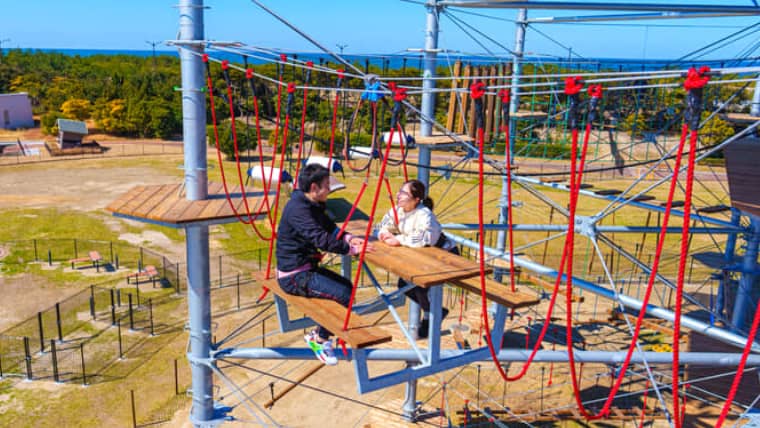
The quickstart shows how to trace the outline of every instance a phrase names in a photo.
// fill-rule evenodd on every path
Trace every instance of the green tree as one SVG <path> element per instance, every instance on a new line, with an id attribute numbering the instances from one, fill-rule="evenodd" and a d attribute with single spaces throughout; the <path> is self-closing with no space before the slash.
<path id="1" fill-rule="evenodd" d="M 240 156 L 247 156 L 248 150 L 255 150 L 257 146 L 256 137 L 256 131 L 254 126 L 248 126 L 242 121 L 236 120 L 235 123 L 238 152 Z M 220 122 L 217 128 L 220 148 L 228 160 L 235 160 L 235 153 L 232 129 L 230 121 Z M 209 146 L 216 147 L 216 139 L 213 126 L 209 125 L 207 128 L 207 138 Z"/>
<path id="2" fill-rule="evenodd" d="M 92 106 L 88 99 L 74 98 L 66 101 L 62 104 L 61 109 L 62 113 L 67 117 L 73 118 L 80 121 L 83 121 L 90 118 Z"/>

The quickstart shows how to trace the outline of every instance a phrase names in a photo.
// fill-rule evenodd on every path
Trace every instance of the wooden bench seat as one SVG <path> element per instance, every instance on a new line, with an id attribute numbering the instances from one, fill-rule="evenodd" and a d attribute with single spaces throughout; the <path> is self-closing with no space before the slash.
<path id="1" fill-rule="evenodd" d="M 597 190 L 593 192 L 597 195 L 606 196 L 617 195 L 621 193 L 622 193 L 622 191 L 615 189 L 600 189 L 602 190 Z"/>
<path id="2" fill-rule="evenodd" d="M 90 251 L 86 257 L 82 257 L 71 259 L 68 261 L 71 265 L 71 268 L 74 269 L 75 268 L 75 264 L 88 262 L 92 264 L 92 268 L 93 267 L 99 268 L 99 263 L 102 259 L 98 251 Z"/>
<path id="3" fill-rule="evenodd" d="M 486 279 L 486 298 L 491 301 L 498 303 L 508 308 L 515 309 L 537 305 L 540 301 L 540 297 L 518 291 L 512 292 L 509 286 L 490 279 Z M 459 279 L 451 281 L 452 284 L 463 289 L 477 294 L 481 294 L 481 288 L 480 277 L 469 277 L 471 278 Z"/>
<path id="4" fill-rule="evenodd" d="M 353 348 L 362 348 L 391 341 L 391 336 L 374 326 L 367 319 L 356 313 L 352 313 L 347 331 L 342 329 L 346 313 L 346 308 L 334 301 L 327 299 L 302 297 L 289 294 L 282 290 L 276 279 L 261 280 L 261 285 L 267 288 L 277 296 L 298 309 L 315 322 L 326 328 L 342 339 Z M 259 275 L 254 274 L 255 278 Z"/>
<path id="5" fill-rule="evenodd" d="M 149 266 L 145 266 L 143 270 L 127 275 L 126 279 L 128 284 L 130 283 L 130 279 L 133 278 L 135 279 L 135 283 L 139 283 L 140 277 L 146 277 L 152 281 L 154 281 L 160 276 L 158 271 L 155 266 L 151 265 L 147 265 Z"/>

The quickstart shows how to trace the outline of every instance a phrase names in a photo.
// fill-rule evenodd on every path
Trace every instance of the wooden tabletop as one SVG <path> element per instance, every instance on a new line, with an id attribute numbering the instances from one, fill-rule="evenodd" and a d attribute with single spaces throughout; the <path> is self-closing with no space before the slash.
<path id="1" fill-rule="evenodd" d="M 208 186 L 208 199 L 197 201 L 187 200 L 181 184 L 136 186 L 107 206 L 106 210 L 122 216 L 138 219 L 145 219 L 163 223 L 180 225 L 196 222 L 221 220 L 235 218 L 235 214 L 230 206 L 222 184 L 211 182 Z M 257 212 L 253 216 L 267 213 L 261 205 L 261 190 L 247 189 L 246 193 L 248 206 L 251 212 Z M 245 218 L 247 213 L 239 186 L 228 186 L 228 191 L 238 213 Z"/>
<path id="2" fill-rule="evenodd" d="M 479 276 L 479 264 L 439 248 L 433 247 L 412 248 L 406 247 L 393 247 L 375 239 L 371 239 L 376 251 L 366 253 L 366 261 L 392 273 L 419 286 L 426 287 L 465 278 Z M 364 236 L 367 224 L 367 220 L 352 220 L 345 230 L 355 235 Z M 486 268 L 486 273 L 490 272 L 491 268 Z"/>

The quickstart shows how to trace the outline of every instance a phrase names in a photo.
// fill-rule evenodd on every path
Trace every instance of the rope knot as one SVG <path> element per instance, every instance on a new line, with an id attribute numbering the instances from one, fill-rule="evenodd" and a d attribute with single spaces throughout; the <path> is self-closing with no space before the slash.
<path id="1" fill-rule="evenodd" d="M 579 75 L 574 77 L 567 77 L 565 80 L 565 86 L 564 93 L 567 95 L 575 95 L 579 94 L 583 87 L 584 82 Z"/>
<path id="2" fill-rule="evenodd" d="M 588 94 L 588 95 L 592 97 L 593 98 L 601 98 L 603 93 L 603 89 L 601 85 L 597 84 L 598 85 L 589 85 L 588 90 L 587 88 Z"/>
<path id="3" fill-rule="evenodd" d="M 693 67 L 688 70 L 684 84 L 684 88 L 688 91 L 695 89 L 701 89 L 709 82 L 710 78 L 709 74 L 711 70 L 708 66 L 703 66 L 698 70 Z"/>
<path id="4" fill-rule="evenodd" d="M 501 99 L 502 103 L 509 103 L 510 101 L 510 94 L 508 90 L 506 89 L 500 89 L 498 93 L 498 97 Z"/>
<path id="5" fill-rule="evenodd" d="M 485 85 L 482 81 L 476 81 L 470 86 L 470 90 L 471 96 L 474 100 L 477 100 L 481 98 L 485 93 L 486 92 Z"/>

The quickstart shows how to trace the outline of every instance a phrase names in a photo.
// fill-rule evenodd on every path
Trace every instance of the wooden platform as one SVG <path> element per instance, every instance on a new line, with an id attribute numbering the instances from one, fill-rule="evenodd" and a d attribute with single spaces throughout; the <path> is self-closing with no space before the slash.
<path id="1" fill-rule="evenodd" d="M 757 167 L 760 163 L 760 138 L 745 138 L 725 146 L 724 151 L 726 162 L 726 172 L 728 177 L 731 203 L 734 208 L 756 215 L 760 215 L 760 194 L 757 190 L 760 184 L 760 172 Z"/>
<path id="2" fill-rule="evenodd" d="M 225 220 L 236 220 L 235 215 L 226 198 L 222 183 L 211 182 L 208 186 L 208 198 L 200 201 L 193 201 L 187 200 L 181 184 L 177 184 L 142 186 L 136 186 L 107 206 L 106 210 L 116 215 L 139 220 L 148 220 L 165 224 L 179 226 L 199 222 L 225 222 Z M 246 211 L 239 186 L 228 186 L 232 200 L 239 214 L 245 215 Z M 249 208 L 252 212 L 260 208 L 262 191 L 254 189 L 247 189 L 246 193 Z M 263 208 L 254 215 L 266 214 Z"/>
<path id="3" fill-rule="evenodd" d="M 728 113 L 726 114 L 720 114 L 721 119 L 737 123 L 752 123 L 758 121 L 760 121 L 760 117 L 744 113 Z"/>
<path id="4" fill-rule="evenodd" d="M 415 136 L 415 140 L 416 144 L 421 145 L 427 145 L 431 146 L 444 145 L 457 144 L 460 142 L 474 142 L 473 138 L 467 135 L 457 135 L 456 139 L 446 135 L 433 135 L 429 136 Z"/>
<path id="5" fill-rule="evenodd" d="M 375 239 L 371 239 L 376 251 L 366 253 L 366 261 L 398 276 L 421 287 L 427 287 L 479 275 L 479 264 L 439 248 L 433 247 L 412 248 L 404 247 L 393 247 Z M 346 230 L 354 235 L 365 236 L 367 220 L 355 220 L 350 222 Z M 489 267 L 487 273 L 492 272 Z"/>
<path id="6" fill-rule="evenodd" d="M 540 298 L 536 296 L 516 290 L 515 293 L 511 291 L 509 286 L 490 279 L 486 279 L 486 298 L 491 301 L 498 303 L 508 308 L 516 309 L 536 305 L 540 302 Z M 479 295 L 481 294 L 481 288 L 480 277 L 471 277 L 452 281 L 451 284 Z"/>
<path id="7" fill-rule="evenodd" d="M 347 311 L 345 307 L 332 300 L 297 296 L 289 294 L 282 290 L 275 279 L 261 281 L 262 286 L 266 287 L 276 295 L 288 303 L 293 305 L 318 324 L 326 328 L 354 348 L 362 348 L 391 341 L 392 337 L 381 330 L 359 314 L 352 313 L 347 331 L 343 331 L 342 327 Z M 255 272 L 254 277 L 258 276 Z"/>
<path id="8" fill-rule="evenodd" d="M 548 115 L 547 113 L 538 111 L 529 111 L 521 110 L 510 114 L 510 116 L 516 118 L 525 120 L 526 119 L 542 119 L 547 117 Z"/>

